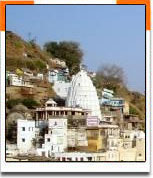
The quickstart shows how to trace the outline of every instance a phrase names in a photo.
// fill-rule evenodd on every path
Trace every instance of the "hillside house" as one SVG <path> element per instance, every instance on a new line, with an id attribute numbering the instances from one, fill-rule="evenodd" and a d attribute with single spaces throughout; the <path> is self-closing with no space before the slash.
<path id="1" fill-rule="evenodd" d="M 63 68 L 65 69 L 57 69 L 59 70 L 55 69 L 50 69 L 48 72 L 48 80 L 50 83 L 54 83 L 59 81 L 63 81 L 67 82 L 68 80 L 69 71 L 68 68 Z"/>

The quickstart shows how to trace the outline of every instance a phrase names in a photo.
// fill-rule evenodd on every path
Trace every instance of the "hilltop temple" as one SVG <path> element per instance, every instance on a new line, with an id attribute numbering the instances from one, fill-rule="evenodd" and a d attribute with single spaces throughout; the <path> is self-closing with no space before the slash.
<path id="1" fill-rule="evenodd" d="M 101 114 L 99 102 L 96 89 L 92 82 L 92 81 L 89 76 L 88 76 L 86 71 L 82 69 L 80 72 L 79 72 L 74 76 L 73 76 L 70 87 L 68 93 L 67 99 L 66 102 L 66 106 L 69 107 L 82 107 L 80 108 L 91 110 L 91 116 L 97 116 L 101 121 Z"/>

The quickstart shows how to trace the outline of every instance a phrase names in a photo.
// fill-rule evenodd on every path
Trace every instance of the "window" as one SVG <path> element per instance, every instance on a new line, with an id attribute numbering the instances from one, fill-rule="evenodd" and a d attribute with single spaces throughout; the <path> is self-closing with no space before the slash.
<path id="1" fill-rule="evenodd" d="M 52 107 L 52 104 L 47 104 L 47 107 Z"/>
<path id="2" fill-rule="evenodd" d="M 92 157 L 88 157 L 88 161 L 92 161 Z"/>
<path id="3" fill-rule="evenodd" d="M 33 127 L 29 127 L 29 131 L 33 131 Z"/>
<path id="4" fill-rule="evenodd" d="M 22 131 L 25 131 L 25 127 L 22 127 Z"/>
<path id="5" fill-rule="evenodd" d="M 83 158 L 81 156 L 80 161 L 83 161 Z"/>
<path id="6" fill-rule="evenodd" d="M 22 142 L 25 142 L 25 138 L 22 138 Z"/>
<path id="7" fill-rule="evenodd" d="M 72 158 L 69 158 L 68 156 L 67 161 L 72 161 Z"/>
<path id="8" fill-rule="evenodd" d="M 64 157 L 62 157 L 62 161 L 66 161 L 66 158 Z"/>

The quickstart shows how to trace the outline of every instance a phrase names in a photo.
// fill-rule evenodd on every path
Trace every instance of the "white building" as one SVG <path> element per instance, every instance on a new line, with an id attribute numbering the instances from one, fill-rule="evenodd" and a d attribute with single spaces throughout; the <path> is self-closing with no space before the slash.
<path id="1" fill-rule="evenodd" d="M 43 80 L 44 79 L 44 75 L 42 73 L 38 73 L 37 76 L 38 79 Z"/>
<path id="2" fill-rule="evenodd" d="M 51 83 L 53 83 L 58 80 L 58 76 L 57 73 L 58 75 L 58 70 L 49 70 L 48 73 L 48 81 Z"/>
<path id="3" fill-rule="evenodd" d="M 113 90 L 109 90 L 105 88 L 104 88 L 102 92 L 102 97 L 107 98 L 113 98 L 114 97 L 114 93 Z"/>
<path id="4" fill-rule="evenodd" d="M 53 88 L 57 95 L 62 98 L 65 99 L 67 97 L 69 88 L 70 87 L 70 83 L 69 82 L 61 81 L 58 81 L 54 82 Z"/>
<path id="5" fill-rule="evenodd" d="M 23 86 L 23 78 L 22 77 L 12 73 L 13 74 L 9 74 L 10 84 L 12 86 Z"/>
<path id="6" fill-rule="evenodd" d="M 67 79 L 69 74 L 69 69 L 68 68 L 64 68 L 62 69 L 57 69 L 59 70 L 53 69 L 48 70 L 48 81 L 51 83 L 53 83 L 61 81 L 67 82 L 69 80 Z"/>
<path id="7" fill-rule="evenodd" d="M 45 134 L 45 141 L 43 145 L 42 143 L 42 148 L 38 148 L 37 151 L 38 155 L 43 156 L 49 157 L 53 155 L 53 153 L 64 152 L 66 152 L 65 151 L 67 147 L 67 119 L 63 119 L 59 118 L 60 119 L 49 119 L 48 132 L 48 134 Z"/>
<path id="8" fill-rule="evenodd" d="M 32 73 L 29 69 L 25 68 L 22 68 L 22 70 L 25 76 L 32 77 L 33 77 L 33 71 Z"/>
<path id="9" fill-rule="evenodd" d="M 26 152 L 33 148 L 33 142 L 35 138 L 36 130 L 37 130 L 35 126 L 35 121 L 33 120 L 24 120 L 18 119 L 17 124 L 17 148 L 18 148 L 20 153 L 28 153 Z"/>
<path id="10" fill-rule="evenodd" d="M 101 114 L 100 107 L 99 103 L 96 89 L 92 82 L 92 81 L 89 76 L 88 76 L 86 71 L 82 70 L 74 76 L 71 82 L 71 86 L 70 86 L 67 99 L 66 104 L 68 107 L 82 107 L 83 109 L 87 109 L 91 110 L 91 115 L 94 116 L 98 116 L 98 117 L 101 121 Z"/>
<path id="11" fill-rule="evenodd" d="M 35 87 L 31 84 L 30 80 L 25 79 L 21 76 L 19 76 L 15 74 L 11 73 L 12 74 L 9 74 L 10 85 L 12 86 L 27 87 L 33 87 L 31 88 Z"/>

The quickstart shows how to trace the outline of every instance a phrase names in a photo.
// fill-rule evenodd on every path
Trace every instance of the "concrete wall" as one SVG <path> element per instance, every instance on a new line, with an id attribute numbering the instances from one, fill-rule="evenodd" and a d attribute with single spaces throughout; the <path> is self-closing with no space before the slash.
<path id="1" fill-rule="evenodd" d="M 62 98 L 66 98 L 68 94 L 69 86 L 70 88 L 70 83 L 62 81 L 56 81 L 55 83 L 54 81 L 54 85 L 53 88 L 57 95 L 61 97 Z"/>

